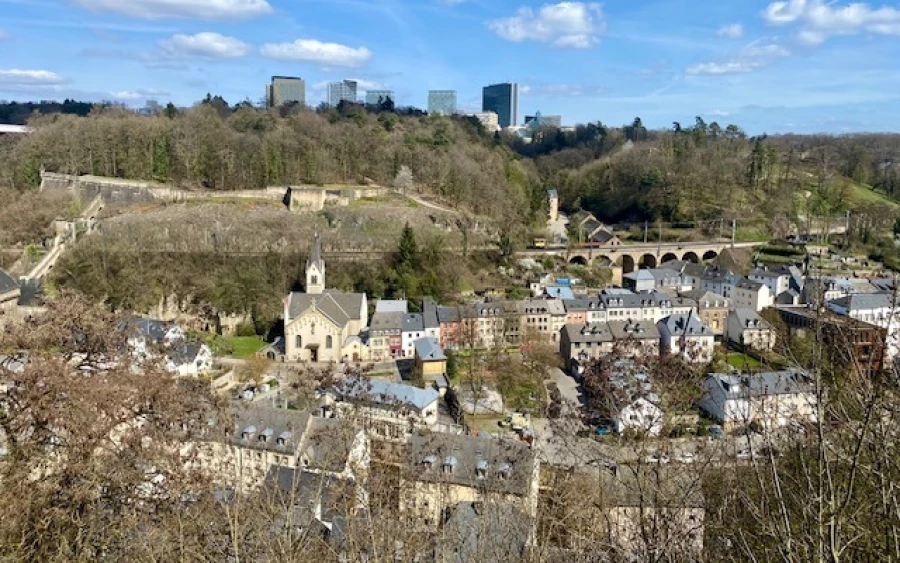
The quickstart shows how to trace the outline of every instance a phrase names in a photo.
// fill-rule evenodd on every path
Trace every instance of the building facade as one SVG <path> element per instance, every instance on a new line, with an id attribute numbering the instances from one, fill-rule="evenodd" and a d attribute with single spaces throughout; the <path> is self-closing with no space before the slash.
<path id="1" fill-rule="evenodd" d="M 342 81 L 329 83 L 327 86 L 328 104 L 332 107 L 337 107 L 343 101 L 353 103 L 357 103 L 358 99 L 357 89 L 358 83 L 352 80 L 344 80 Z"/>
<path id="2" fill-rule="evenodd" d="M 495 112 L 498 116 L 498 120 L 500 128 L 506 128 L 518 124 L 518 85 L 515 83 L 503 83 L 483 87 L 482 111 L 487 112 Z"/>
<path id="3" fill-rule="evenodd" d="M 396 104 L 395 92 L 391 90 L 367 90 L 365 100 L 366 105 L 377 106 L 390 100 L 392 103 Z"/>
<path id="4" fill-rule="evenodd" d="M 457 92 L 454 90 L 430 90 L 428 93 L 428 113 L 434 115 L 451 115 L 457 113 Z"/>
<path id="5" fill-rule="evenodd" d="M 300 77 L 273 76 L 270 83 L 267 87 L 267 94 L 266 98 L 268 107 L 280 107 L 287 103 L 296 103 L 305 107 L 306 101 L 305 81 Z"/>

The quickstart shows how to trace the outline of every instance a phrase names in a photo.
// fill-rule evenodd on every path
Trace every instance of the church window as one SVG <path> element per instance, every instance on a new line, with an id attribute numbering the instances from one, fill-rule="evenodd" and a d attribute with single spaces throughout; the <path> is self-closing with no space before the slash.
<path id="1" fill-rule="evenodd" d="M 315 322 L 312 322 L 310 328 L 310 333 L 314 335 L 315 334 L 316 324 Z"/>
<path id="2" fill-rule="evenodd" d="M 326 347 L 327 349 L 331 349 L 332 347 L 332 336 L 330 335 L 329 334 L 326 338 Z"/>
<path id="3" fill-rule="evenodd" d="M 311 278 L 311 284 L 313 285 L 317 285 L 318 283 L 318 276 L 316 275 L 312 275 Z"/>
<path id="4" fill-rule="evenodd" d="M 298 334 L 295 338 L 295 347 L 300 348 L 302 348 L 302 336 Z"/>

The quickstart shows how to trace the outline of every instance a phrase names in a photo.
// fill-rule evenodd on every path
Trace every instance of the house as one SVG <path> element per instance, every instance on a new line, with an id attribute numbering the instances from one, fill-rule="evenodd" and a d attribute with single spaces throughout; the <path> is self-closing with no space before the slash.
<path id="1" fill-rule="evenodd" d="M 657 288 L 655 277 L 646 269 L 642 269 L 623 275 L 623 287 L 636 293 L 653 291 Z"/>
<path id="2" fill-rule="evenodd" d="M 370 446 L 365 433 L 339 420 L 331 420 L 314 417 L 306 412 L 255 405 L 235 407 L 230 414 L 234 423 L 223 438 L 209 433 L 205 440 L 199 443 L 185 445 L 186 453 L 196 448 L 199 467 L 207 471 L 215 482 L 234 486 L 237 482 L 252 489 L 262 485 L 271 468 L 277 466 L 302 469 L 309 472 L 347 477 L 363 474 L 368 470 Z M 214 428 L 214 423 L 210 422 L 209 428 Z"/>
<path id="3" fill-rule="evenodd" d="M 419 339 L 425 337 L 424 317 L 422 313 L 408 313 L 404 315 L 403 327 L 401 333 L 402 358 L 414 358 L 414 342 Z"/>
<path id="4" fill-rule="evenodd" d="M 392 300 L 378 299 L 376 303 L 375 313 L 408 313 L 408 304 L 407 300 Z"/>
<path id="5" fill-rule="evenodd" d="M 743 346 L 761 351 L 771 351 L 775 345 L 777 335 L 770 323 L 758 315 L 753 309 L 745 308 L 738 308 L 729 312 L 726 335 L 729 341 Z"/>
<path id="6" fill-rule="evenodd" d="M 791 422 L 817 422 L 817 399 L 813 382 L 807 373 L 796 368 L 782 371 L 737 375 L 714 373 L 707 376 L 703 384 L 704 395 L 700 402 L 701 409 L 729 429 L 756 423 L 768 428 L 784 426 Z"/>
<path id="7" fill-rule="evenodd" d="M 546 298 L 551 299 L 570 300 L 575 298 L 574 293 L 572 288 L 568 286 L 551 285 L 544 288 L 543 294 Z"/>
<path id="8" fill-rule="evenodd" d="M 530 330 L 547 336 L 554 342 L 558 341 L 560 331 L 566 322 L 567 315 L 564 303 L 560 300 L 545 300 L 527 299 L 516 303 L 516 312 L 519 317 L 519 322 L 520 335 Z"/>
<path id="9" fill-rule="evenodd" d="M 459 346 L 460 341 L 461 323 L 459 310 L 454 307 L 449 307 L 439 306 L 437 310 L 438 321 L 440 326 L 440 344 L 443 349 L 454 349 Z"/>
<path id="10" fill-rule="evenodd" d="M 808 333 L 814 338 L 820 334 L 825 348 L 830 354 L 830 359 L 843 367 L 852 369 L 870 377 L 880 373 L 884 365 L 886 349 L 887 329 L 847 316 L 842 316 L 827 310 L 819 311 L 803 306 L 779 306 L 777 310 L 792 333 Z"/>
<path id="11" fill-rule="evenodd" d="M 621 434 L 630 431 L 656 436 L 662 431 L 665 421 L 665 414 L 660 407 L 660 398 L 654 391 L 649 375 L 640 364 L 631 359 L 625 358 L 613 361 L 612 365 L 596 368 L 603 371 L 597 374 L 601 377 L 602 410 L 599 414 L 611 421 L 616 432 Z"/>
<path id="12" fill-rule="evenodd" d="M 807 277 L 805 281 L 801 292 L 802 302 L 816 306 L 821 306 L 830 301 L 853 294 L 856 290 L 852 282 L 846 278 L 828 277 L 815 278 L 817 277 Z"/>
<path id="13" fill-rule="evenodd" d="M 358 362 L 365 353 L 360 348 L 360 335 L 369 322 L 366 294 L 348 293 L 325 289 L 325 263 L 321 256 L 321 243 L 317 233 L 306 266 L 306 293 L 293 292 L 285 299 L 284 326 L 286 353 L 286 360 L 293 362 L 340 362 L 350 358 Z"/>
<path id="14" fill-rule="evenodd" d="M 682 287 L 686 290 L 693 290 L 702 289 L 703 284 L 702 279 L 708 268 L 705 264 L 679 260 L 674 260 L 662 263 L 660 267 L 677 272 L 681 278 Z"/>
<path id="15" fill-rule="evenodd" d="M 573 299 L 564 301 L 564 305 L 566 313 L 566 324 L 583 324 L 587 322 L 588 311 L 591 307 L 592 299 L 587 296 L 581 295 Z"/>
<path id="16" fill-rule="evenodd" d="M 165 361 L 168 371 L 184 377 L 191 376 L 198 376 L 211 372 L 213 355 L 209 346 L 198 341 L 190 341 L 184 340 L 173 344 L 168 348 Z"/>
<path id="17" fill-rule="evenodd" d="M 485 504 L 505 504 L 515 508 L 534 520 L 537 514 L 540 465 L 534 451 L 524 442 L 470 436 L 424 432 L 414 434 L 410 439 L 407 456 L 401 469 L 399 490 L 401 511 L 414 523 L 428 530 L 440 526 L 448 513 L 464 502 L 481 502 Z"/>
<path id="18" fill-rule="evenodd" d="M 801 294 L 796 290 L 792 288 L 784 291 L 776 296 L 774 301 L 776 305 L 782 305 L 795 306 L 801 304 Z"/>
<path id="19" fill-rule="evenodd" d="M 735 285 L 741 280 L 740 276 L 728 270 L 717 268 L 710 268 L 702 275 L 700 288 L 706 291 L 721 295 L 727 298 L 733 298 L 733 293 Z"/>
<path id="20" fill-rule="evenodd" d="M 662 319 L 657 325 L 660 335 L 660 348 L 663 355 L 680 355 L 687 361 L 693 363 L 707 363 L 711 361 L 714 351 L 715 339 L 711 330 L 703 324 L 698 315 L 692 314 L 685 315 L 679 314 Z"/>
<path id="21" fill-rule="evenodd" d="M 187 339 L 184 329 L 173 322 L 137 317 L 133 317 L 123 322 L 122 327 L 128 334 L 127 342 L 134 358 L 140 362 L 160 358 L 168 372 L 183 376 L 197 376 L 208 373 L 212 368 L 213 355 L 210 347 L 201 342 Z"/>
<path id="22" fill-rule="evenodd" d="M 791 288 L 792 273 L 788 268 L 784 266 L 776 270 L 771 270 L 764 268 L 757 268 L 750 271 L 746 277 L 752 281 L 764 284 L 768 287 L 770 295 L 776 296 L 786 291 Z"/>
<path id="23" fill-rule="evenodd" d="M 659 356 L 660 334 L 655 322 L 649 321 L 612 321 L 608 323 L 609 330 L 613 337 L 615 350 L 627 356 L 634 357 L 654 357 Z"/>
<path id="24" fill-rule="evenodd" d="M 733 287 L 732 300 L 736 308 L 743 308 L 752 309 L 757 312 L 761 311 L 767 307 L 771 307 L 774 299 L 771 293 L 769 293 L 769 286 L 761 283 L 742 278 Z"/>
<path id="25" fill-rule="evenodd" d="M 494 301 L 488 301 L 461 308 L 460 317 L 461 324 L 458 333 L 458 345 L 466 347 L 489 348 L 505 345 L 506 341 L 505 337 L 507 310 L 503 303 Z M 518 319 L 516 319 L 516 329 L 518 329 Z"/>
<path id="26" fill-rule="evenodd" d="M 698 314 L 704 325 L 708 327 L 717 338 L 725 335 L 728 315 L 732 307 L 732 301 L 718 294 L 700 289 L 681 293 L 682 296 L 696 300 Z"/>
<path id="27" fill-rule="evenodd" d="M 379 380 L 352 376 L 344 379 L 326 392 L 320 407 L 321 417 L 351 420 L 368 432 L 374 438 L 387 441 L 404 442 L 415 430 L 436 428 L 438 422 L 440 394 L 433 388 L 423 389 L 407 384 L 386 382 Z"/>
<path id="28" fill-rule="evenodd" d="M 437 310 L 437 305 L 433 298 L 429 297 L 423 298 L 422 313 L 424 332 L 425 337 L 434 339 L 439 341 L 441 336 L 440 332 L 441 328 Z"/>
<path id="29" fill-rule="evenodd" d="M 861 321 L 886 329 L 886 344 L 885 357 L 887 361 L 892 362 L 900 349 L 900 308 L 897 303 L 898 299 L 892 291 L 866 294 L 853 294 L 828 301 L 826 305 L 826 309 L 838 315 L 846 316 Z"/>
<path id="30" fill-rule="evenodd" d="M 447 358 L 437 339 L 427 337 L 416 340 L 414 344 L 415 352 L 415 369 L 417 374 L 426 382 L 432 382 L 436 381 L 440 378 L 447 376 Z"/>
<path id="31" fill-rule="evenodd" d="M 406 312 L 380 312 L 376 311 L 373 315 L 368 333 L 369 356 L 372 361 L 376 362 L 397 359 L 403 356 L 402 334 Z"/>
<path id="32" fill-rule="evenodd" d="M 597 220 L 593 214 L 583 211 L 579 211 L 571 216 L 570 221 L 570 226 L 575 228 L 578 235 L 578 242 L 583 243 L 594 243 L 595 245 L 610 246 L 617 246 L 621 245 L 621 241 L 608 226 Z"/>
<path id="33" fill-rule="evenodd" d="M 570 324 L 565 325 L 560 335 L 560 353 L 567 367 L 572 371 L 579 374 L 583 373 L 585 365 L 592 360 L 597 360 L 613 351 L 614 339 L 607 322 L 596 323 Z"/>
<path id="34" fill-rule="evenodd" d="M 21 292 L 18 282 L 10 276 L 4 271 L 0 269 L 0 313 L 10 310 L 16 307 L 20 298 Z"/>
<path id="35" fill-rule="evenodd" d="M 445 515 L 446 520 L 439 535 L 436 561 L 443 563 L 467 563 L 477 561 L 494 561 L 527 560 L 526 548 L 532 541 L 533 522 L 531 517 L 512 504 L 501 502 L 464 501 L 449 509 Z"/>

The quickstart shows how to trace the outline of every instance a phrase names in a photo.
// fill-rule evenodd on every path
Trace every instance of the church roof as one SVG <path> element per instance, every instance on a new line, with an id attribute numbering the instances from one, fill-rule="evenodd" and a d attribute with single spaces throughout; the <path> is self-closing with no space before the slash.
<path id="1" fill-rule="evenodd" d="M 293 320 L 300 316 L 308 309 L 313 306 L 320 312 L 337 325 L 343 327 L 351 320 L 361 320 L 361 313 L 365 303 L 365 294 L 351 293 L 345 293 L 331 290 L 327 290 L 320 295 L 295 292 L 290 294 L 288 309 L 289 320 Z"/>
<path id="2" fill-rule="evenodd" d="M 324 262 L 321 255 L 321 242 L 318 233 L 316 233 L 311 251 L 307 261 L 307 269 L 314 265 L 320 272 L 324 271 Z"/>

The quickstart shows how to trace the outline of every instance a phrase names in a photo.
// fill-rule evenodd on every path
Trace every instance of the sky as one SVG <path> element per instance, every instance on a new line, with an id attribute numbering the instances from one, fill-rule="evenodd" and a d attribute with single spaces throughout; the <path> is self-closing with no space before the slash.
<path id="1" fill-rule="evenodd" d="M 482 86 L 512 81 L 520 84 L 520 120 L 536 111 L 562 116 L 564 125 L 601 121 L 612 126 L 629 123 L 638 115 L 649 128 L 670 128 L 675 120 L 688 126 L 698 115 L 708 122 L 735 123 L 750 133 L 882 131 L 900 131 L 900 2 L 881 3 L 835 0 L 609 0 L 602 2 L 507 0 L 0 0 L 0 100 L 76 99 L 91 101 L 111 100 L 139 108 L 149 99 L 189 106 L 212 92 L 233 103 L 248 99 L 256 104 L 272 74 L 304 77 L 309 105 L 324 100 L 326 81 L 356 78 L 361 90 L 385 88 L 395 90 L 398 104 L 426 108 L 428 89 L 457 89 L 460 111 L 479 111 Z"/>

